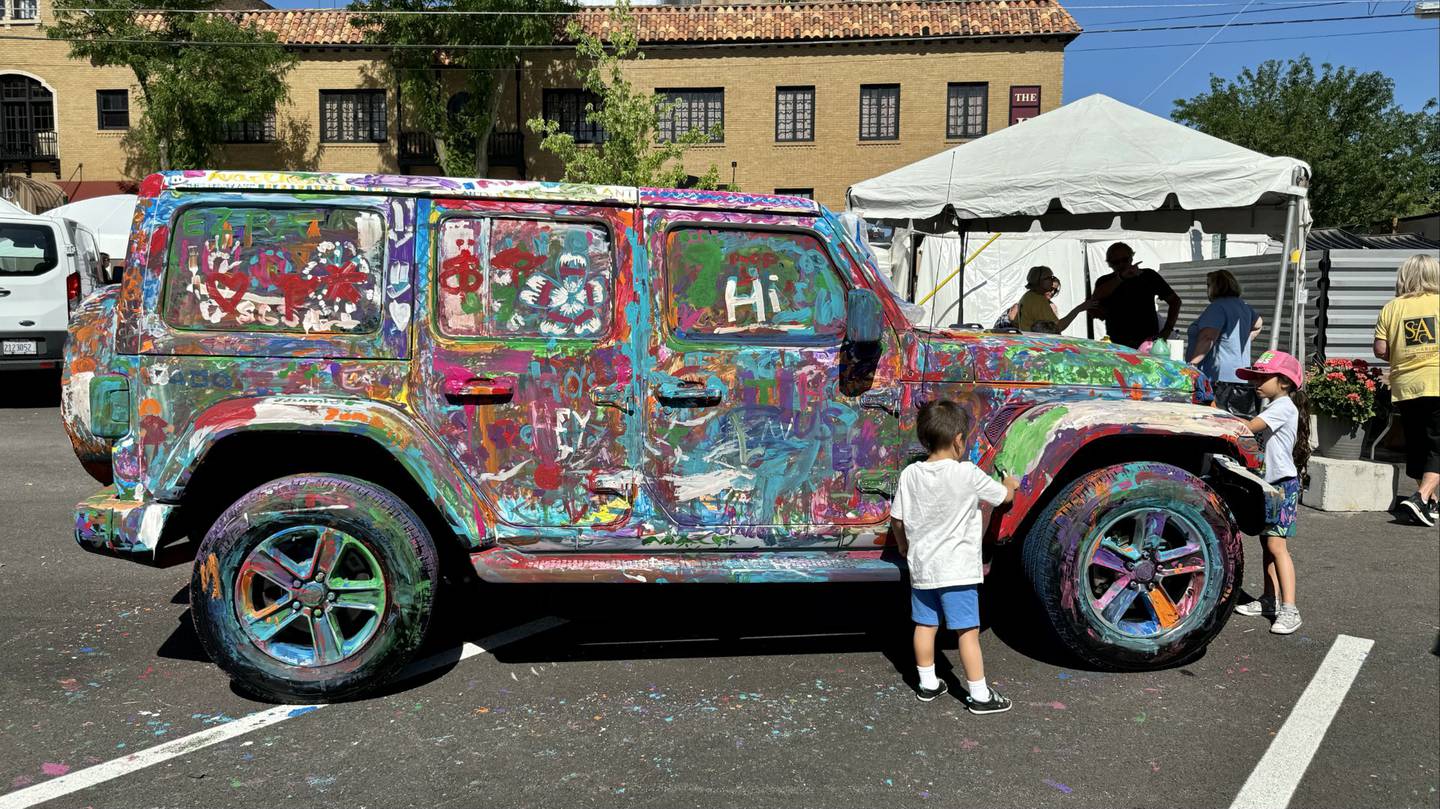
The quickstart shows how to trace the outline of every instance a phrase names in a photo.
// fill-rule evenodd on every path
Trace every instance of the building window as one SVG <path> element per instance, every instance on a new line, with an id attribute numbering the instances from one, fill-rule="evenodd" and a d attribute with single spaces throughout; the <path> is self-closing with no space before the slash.
<path id="1" fill-rule="evenodd" d="M 776 87 L 776 118 L 775 141 L 780 142 L 806 142 L 814 140 L 815 101 L 815 89 L 812 85 L 804 87 Z"/>
<path id="2" fill-rule="evenodd" d="M 543 94 L 543 115 L 546 120 L 556 122 L 559 126 L 559 133 L 571 135 L 577 143 L 598 143 L 605 141 L 605 133 L 598 123 L 587 121 L 587 105 L 599 110 L 601 100 L 594 92 L 578 89 L 544 89 Z"/>
<path id="3" fill-rule="evenodd" d="M 978 138 L 985 135 L 987 130 L 988 98 L 988 83 L 949 83 L 947 95 L 946 134 L 947 139 L 963 139 Z"/>
<path id="4" fill-rule="evenodd" d="M 321 142 L 384 142 L 388 139 L 387 118 L 387 99 L 385 90 L 348 90 L 342 91 L 320 90 L 321 118 Z"/>
<path id="5" fill-rule="evenodd" d="M 102 130 L 123 130 L 129 128 L 128 90 L 97 90 L 97 127 Z"/>
<path id="6" fill-rule="evenodd" d="M 814 200 L 814 188 L 776 188 L 774 194 L 782 196 L 788 196 L 799 197 Z"/>
<path id="7" fill-rule="evenodd" d="M 860 115 L 859 136 L 861 140 L 899 140 L 899 130 L 900 84 L 886 84 L 884 85 L 862 85 L 860 97 Z"/>
<path id="8" fill-rule="evenodd" d="M 54 124 L 53 94 L 36 80 L 24 75 L 0 75 L 0 160 L 54 159 L 57 155 L 57 142 Z"/>
<path id="9" fill-rule="evenodd" d="M 724 92 L 722 88 L 707 89 L 660 89 L 655 92 L 674 105 L 666 118 L 660 122 L 660 140 L 673 141 L 694 129 L 710 134 L 709 142 L 723 142 L 724 109 Z M 720 128 L 720 133 L 711 131 Z"/>
<path id="10" fill-rule="evenodd" d="M 268 143 L 276 141 L 276 116 L 273 110 L 260 117 L 260 118 L 229 123 L 225 126 L 223 136 L 225 143 Z"/>
<path id="11" fill-rule="evenodd" d="M 38 17 L 38 0 L 0 0 L 0 19 L 13 22 L 35 21 Z"/>
<path id="12" fill-rule="evenodd" d="M 1010 114 L 1009 123 L 1013 125 L 1025 120 L 1038 116 L 1040 112 L 1041 86 L 1011 86 L 1010 91 Z"/>

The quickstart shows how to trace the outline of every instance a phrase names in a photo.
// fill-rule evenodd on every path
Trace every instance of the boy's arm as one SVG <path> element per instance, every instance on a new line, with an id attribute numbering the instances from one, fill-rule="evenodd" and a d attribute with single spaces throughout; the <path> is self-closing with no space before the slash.
<path id="1" fill-rule="evenodd" d="M 1006 491 L 1005 497 L 1002 504 L 1007 504 L 1013 502 L 1015 494 L 1020 485 L 1020 481 L 1016 478 L 1008 474 L 1004 476 L 1001 482 Z"/>
<path id="2" fill-rule="evenodd" d="M 903 523 L 900 519 L 892 518 L 890 522 L 890 531 L 899 552 L 903 555 L 908 554 L 908 544 Z"/>

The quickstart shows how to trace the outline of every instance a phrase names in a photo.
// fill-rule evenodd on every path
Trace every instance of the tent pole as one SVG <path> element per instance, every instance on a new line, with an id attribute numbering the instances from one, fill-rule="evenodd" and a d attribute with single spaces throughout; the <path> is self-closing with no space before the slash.
<path id="1" fill-rule="evenodd" d="M 1292 304 L 1292 347 L 1290 353 L 1299 359 L 1303 365 L 1305 361 L 1305 305 L 1306 301 L 1305 284 L 1306 268 L 1304 262 L 1304 240 L 1297 235 L 1297 245 L 1293 252 L 1295 271 Z"/>
<path id="2" fill-rule="evenodd" d="M 1298 197 L 1291 196 L 1287 208 L 1286 225 L 1284 235 L 1279 277 L 1277 281 L 1276 299 L 1272 313 L 1271 330 L 1268 348 L 1273 351 L 1279 348 L 1281 321 L 1284 313 L 1285 289 L 1290 259 L 1290 254 L 1293 247 L 1298 215 Z"/>

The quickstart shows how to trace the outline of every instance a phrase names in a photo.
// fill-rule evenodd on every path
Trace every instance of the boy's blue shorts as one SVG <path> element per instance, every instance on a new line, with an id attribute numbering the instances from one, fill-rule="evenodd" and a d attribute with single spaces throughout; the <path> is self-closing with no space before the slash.
<path id="1" fill-rule="evenodd" d="M 946 619 L 945 626 L 953 630 L 961 630 L 978 627 L 980 623 L 978 591 L 978 584 L 971 584 L 932 589 L 911 589 L 912 620 L 918 625 L 939 626 L 941 614 Z"/>

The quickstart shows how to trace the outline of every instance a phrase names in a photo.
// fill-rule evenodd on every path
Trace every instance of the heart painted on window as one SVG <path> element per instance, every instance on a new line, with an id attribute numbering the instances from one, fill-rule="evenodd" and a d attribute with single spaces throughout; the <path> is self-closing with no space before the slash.
<path id="1" fill-rule="evenodd" d="M 243 270 L 211 272 L 205 279 L 205 286 L 211 297 L 222 310 L 229 314 L 234 315 L 243 296 L 250 288 L 252 281 L 251 276 Z M 228 298 L 220 292 L 220 286 L 234 291 Z"/>

